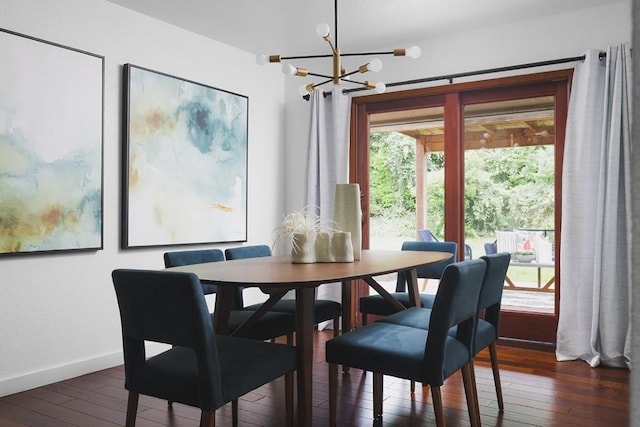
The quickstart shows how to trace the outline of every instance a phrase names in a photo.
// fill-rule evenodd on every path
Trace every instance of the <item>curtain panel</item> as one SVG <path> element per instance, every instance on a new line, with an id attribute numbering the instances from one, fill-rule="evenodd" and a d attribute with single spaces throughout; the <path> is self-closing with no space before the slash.
<path id="1" fill-rule="evenodd" d="M 573 78 L 566 133 L 562 183 L 563 187 L 561 249 L 562 259 L 560 270 L 561 278 L 559 318 L 556 356 L 559 361 L 582 359 L 594 367 L 601 364 L 616 367 L 631 367 L 631 230 L 631 175 L 630 171 L 631 129 L 631 50 L 628 44 L 608 47 L 606 58 L 600 59 L 598 51 L 587 51 L 585 61 L 577 64 Z"/>
<path id="2" fill-rule="evenodd" d="M 348 183 L 349 128 L 350 124 L 350 109 L 351 99 L 349 95 L 343 95 L 341 86 L 334 86 L 330 96 L 325 96 L 321 90 L 316 89 L 310 94 L 311 112 L 309 142 L 306 205 L 317 213 L 322 224 L 330 226 L 333 220 L 335 189 L 336 184 Z M 341 288 L 339 284 L 320 285 L 317 294 L 318 299 L 328 299 L 341 302 Z M 321 329 L 329 325 L 325 323 L 317 326 Z"/>

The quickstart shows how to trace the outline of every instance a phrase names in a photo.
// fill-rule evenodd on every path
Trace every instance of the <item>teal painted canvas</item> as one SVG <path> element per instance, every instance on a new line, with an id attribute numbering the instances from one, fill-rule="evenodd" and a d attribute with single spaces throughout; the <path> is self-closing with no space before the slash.
<path id="1" fill-rule="evenodd" d="M 0 31 L 0 254 L 12 254 L 75 250 L 96 250 L 102 248 L 103 199 L 102 194 L 103 84 L 103 57 L 4 30 Z"/>
<path id="2" fill-rule="evenodd" d="M 247 151 L 248 97 L 132 65 L 127 63 L 124 68 L 125 93 L 124 99 L 123 218 L 122 247 L 136 247 L 246 241 L 247 230 Z"/>

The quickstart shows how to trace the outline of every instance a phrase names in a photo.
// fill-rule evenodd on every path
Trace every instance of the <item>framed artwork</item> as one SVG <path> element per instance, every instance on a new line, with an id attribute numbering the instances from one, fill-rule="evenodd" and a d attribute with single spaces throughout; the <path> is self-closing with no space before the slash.
<path id="1" fill-rule="evenodd" d="M 2 57 L 0 64 L 0 255 L 80 250 L 97 250 L 103 248 L 103 112 L 104 58 L 97 55 L 5 30 L 0 29 L 0 50 Z"/>
<path id="2" fill-rule="evenodd" d="M 247 231 L 247 153 L 248 97 L 129 64 L 124 65 L 123 189 L 122 248 L 246 241 Z"/>

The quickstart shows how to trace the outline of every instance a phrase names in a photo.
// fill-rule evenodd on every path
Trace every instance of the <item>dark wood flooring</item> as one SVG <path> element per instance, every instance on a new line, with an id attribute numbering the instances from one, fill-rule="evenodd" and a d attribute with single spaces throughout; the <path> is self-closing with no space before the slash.
<path id="1" fill-rule="evenodd" d="M 506 411 L 502 414 L 498 411 L 487 353 L 481 353 L 475 365 L 483 427 L 521 427 L 538 426 L 553 427 L 626 426 L 629 422 L 629 371 L 602 367 L 593 369 L 583 362 L 556 362 L 553 352 L 498 346 Z M 121 366 L 0 398 L 0 427 L 30 426 L 119 426 L 124 425 L 127 393 L 123 387 L 124 372 Z M 412 400 L 409 390 L 409 382 L 385 376 L 384 426 L 414 426 L 435 425 L 432 403 L 428 389 L 418 390 Z M 363 375 L 362 371 L 352 369 L 349 373 L 341 375 L 339 387 L 339 426 L 370 426 L 372 406 L 372 375 Z M 243 397 L 239 404 L 240 426 L 282 426 L 284 409 L 284 381 L 280 379 Z M 165 401 L 142 396 L 140 400 L 137 426 L 198 426 L 199 410 L 175 403 L 170 412 Z M 317 332 L 314 359 L 314 377 L 313 426 L 328 426 L 328 370 L 324 358 L 324 342 L 331 337 L 331 332 Z M 454 375 L 442 386 L 447 427 L 470 426 L 460 375 Z M 217 411 L 217 426 L 231 426 L 231 407 L 227 405 Z"/>

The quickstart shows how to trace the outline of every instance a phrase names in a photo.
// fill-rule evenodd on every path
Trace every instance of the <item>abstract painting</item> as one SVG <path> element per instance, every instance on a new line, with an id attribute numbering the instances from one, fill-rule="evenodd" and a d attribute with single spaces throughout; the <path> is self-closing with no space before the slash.
<path id="1" fill-rule="evenodd" d="M 57 251 L 103 249 L 103 197 L 102 192 L 103 170 L 103 110 L 104 58 L 100 56 L 8 31 L 0 29 L 0 169 L 0 254 L 15 254 Z"/>
<path id="2" fill-rule="evenodd" d="M 124 102 L 123 197 L 122 248 L 155 246 L 247 241 L 247 151 L 248 97 L 129 64 L 124 64 Z"/>

